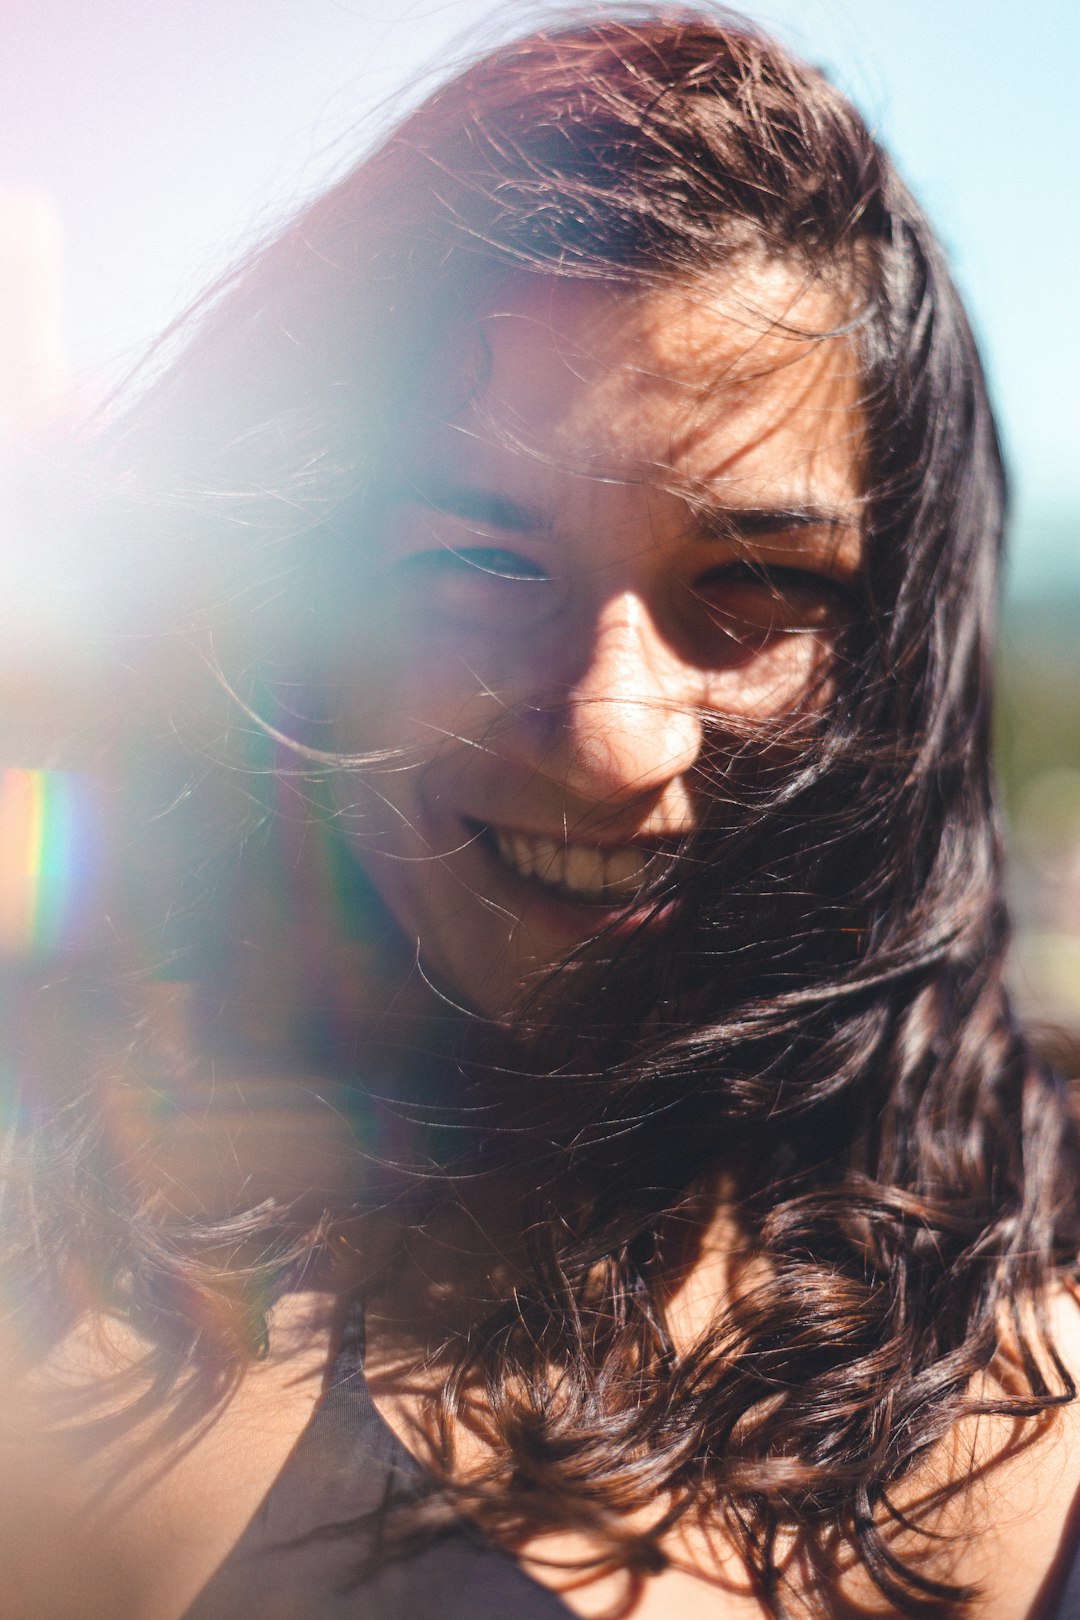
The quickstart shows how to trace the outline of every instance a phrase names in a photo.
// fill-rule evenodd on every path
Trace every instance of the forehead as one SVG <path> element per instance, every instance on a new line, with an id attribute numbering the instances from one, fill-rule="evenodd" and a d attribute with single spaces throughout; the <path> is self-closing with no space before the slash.
<path id="1" fill-rule="evenodd" d="M 840 295 L 785 263 L 761 264 L 630 294 L 613 286 L 552 279 L 512 282 L 473 316 L 460 321 L 433 357 L 425 391 L 428 404 L 427 452 L 457 474 L 500 484 L 548 484 L 558 476 L 652 484 L 746 504 L 766 494 L 854 502 L 862 484 L 858 361 L 849 337 L 840 333 L 846 312 Z"/>

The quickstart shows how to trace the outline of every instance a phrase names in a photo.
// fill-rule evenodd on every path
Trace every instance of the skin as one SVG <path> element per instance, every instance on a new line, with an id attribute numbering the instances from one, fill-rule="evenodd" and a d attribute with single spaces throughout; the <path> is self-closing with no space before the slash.
<path id="1" fill-rule="evenodd" d="M 604 926 L 635 913 L 634 894 L 584 901 L 511 869 L 489 829 L 576 848 L 587 867 L 597 851 L 636 851 L 639 865 L 693 829 L 700 813 L 703 711 L 735 731 L 817 702 L 825 660 L 855 600 L 861 556 L 858 379 L 846 339 L 811 336 L 838 321 L 833 298 L 818 283 L 805 287 L 794 267 L 772 265 L 717 283 L 674 287 L 638 298 L 574 282 L 518 282 L 434 355 L 406 471 L 389 498 L 366 595 L 379 606 L 378 653 L 338 675 L 336 743 L 347 754 L 391 753 L 391 765 L 338 772 L 334 789 L 342 822 L 398 926 L 445 997 L 496 1017 L 512 1011 L 524 987 Z"/>

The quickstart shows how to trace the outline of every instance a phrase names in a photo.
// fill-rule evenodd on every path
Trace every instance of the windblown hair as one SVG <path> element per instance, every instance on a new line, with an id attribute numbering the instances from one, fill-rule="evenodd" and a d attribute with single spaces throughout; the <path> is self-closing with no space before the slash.
<path id="1" fill-rule="evenodd" d="M 401 430 L 427 354 L 454 316 L 507 276 L 577 278 L 637 290 L 707 278 L 757 254 L 840 289 L 863 384 L 866 574 L 858 615 L 841 639 L 824 716 L 775 764 L 753 763 L 753 741 L 733 747 L 718 716 L 704 781 L 726 778 L 724 803 L 689 844 L 658 903 L 675 904 L 663 946 L 630 942 L 600 971 L 571 977 L 596 1046 L 539 1042 L 528 1061 L 567 1114 L 538 1121 L 531 1274 L 456 1350 L 431 1441 L 448 1488 L 426 1507 L 433 1524 L 449 1501 L 510 1546 L 545 1528 L 581 1528 L 632 1581 L 661 1565 L 661 1534 L 686 1515 L 727 1525 L 776 1613 L 784 1612 L 782 1553 L 793 1535 L 827 1561 L 838 1536 L 851 1543 L 878 1588 L 903 1611 L 966 1596 L 897 1554 L 891 1534 L 904 1481 L 966 1413 L 987 1408 L 1035 1417 L 1076 1392 L 1048 1337 L 1046 1292 L 1080 1247 L 1080 1158 L 1062 1083 L 1034 1057 L 1007 1003 L 1001 845 L 989 759 L 990 661 L 1003 507 L 1003 473 L 979 361 L 958 297 L 926 220 L 856 111 L 823 78 L 740 21 L 676 10 L 555 26 L 488 54 L 431 96 L 372 154 L 218 288 L 108 446 L 159 550 L 187 545 L 183 574 L 210 571 L 214 600 L 235 602 L 233 669 L 320 669 L 298 626 L 315 620 L 326 645 L 347 631 L 350 558 L 382 488 L 409 460 Z M 672 1225 L 703 1183 L 722 1174 L 732 1188 L 754 1266 L 700 1344 L 675 1352 L 661 1291 Z M 106 1260 L 142 1325 L 160 1333 L 162 1276 L 182 1277 L 191 1296 L 225 1297 L 207 1265 L 214 1230 L 122 1208 L 114 1191 Z M 456 1474 L 449 1418 L 480 1384 L 492 1463 L 481 1477 Z M 101 1239 L 71 1152 L 51 1173 L 69 1212 L 60 1253 L 86 1256 Z M 973 1394 L 1008 1340 L 1017 1362 L 1010 1398 Z M 33 1205 L 47 1225 L 51 1204 L 43 1171 Z M 641 1512 L 660 1503 L 664 1521 L 639 1531 Z"/>

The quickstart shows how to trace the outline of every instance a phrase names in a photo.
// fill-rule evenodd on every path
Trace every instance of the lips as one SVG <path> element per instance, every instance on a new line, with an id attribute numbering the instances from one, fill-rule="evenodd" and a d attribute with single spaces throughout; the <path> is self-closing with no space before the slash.
<path id="1" fill-rule="evenodd" d="M 641 846 L 629 845 L 605 847 L 563 839 L 554 839 L 490 825 L 485 830 L 487 845 L 499 863 L 518 875 L 571 900 L 597 905 L 624 906 L 632 902 L 647 884 L 670 868 L 672 857 Z"/>

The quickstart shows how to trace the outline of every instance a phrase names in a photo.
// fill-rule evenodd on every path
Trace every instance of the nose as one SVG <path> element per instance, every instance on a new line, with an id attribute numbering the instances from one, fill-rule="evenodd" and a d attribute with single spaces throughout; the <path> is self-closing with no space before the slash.
<path id="1" fill-rule="evenodd" d="M 655 797 L 682 781 L 698 759 L 702 745 L 703 678 L 701 671 L 686 663 L 660 631 L 645 600 L 629 590 L 605 601 L 597 610 L 588 633 L 567 660 L 563 680 L 537 709 L 542 751 L 541 769 L 567 792 L 588 803 L 618 804 Z"/>

